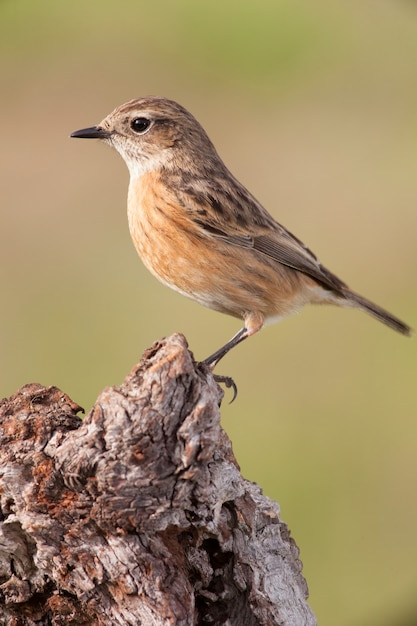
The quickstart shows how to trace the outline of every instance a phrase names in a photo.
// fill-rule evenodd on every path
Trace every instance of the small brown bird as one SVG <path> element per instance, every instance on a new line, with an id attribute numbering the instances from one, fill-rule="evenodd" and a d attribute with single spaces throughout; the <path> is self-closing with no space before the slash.
<path id="1" fill-rule="evenodd" d="M 130 232 L 137 251 L 148 269 L 164 284 L 210 308 L 243 319 L 245 325 L 231 340 L 204 361 L 212 369 L 229 350 L 261 329 L 265 321 L 278 320 L 298 311 L 307 303 L 326 303 L 363 310 L 400 333 L 410 335 L 410 327 L 388 312 L 352 291 L 346 284 L 322 265 L 317 258 L 303 243 L 277 222 L 238 180 L 229 172 L 203 128 L 189 112 L 174 101 L 159 97 L 145 97 L 122 104 L 95 126 L 74 132 L 70 137 L 103 139 L 120 153 L 129 168 L 128 216 Z"/>

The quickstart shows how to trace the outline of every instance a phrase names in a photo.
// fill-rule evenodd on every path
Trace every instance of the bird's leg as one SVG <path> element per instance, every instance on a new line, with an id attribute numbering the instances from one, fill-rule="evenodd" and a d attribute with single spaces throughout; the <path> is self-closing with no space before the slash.
<path id="1" fill-rule="evenodd" d="M 264 321 L 264 317 L 261 313 L 255 312 L 251 312 L 244 317 L 245 325 L 223 346 L 202 362 L 212 370 L 213 370 L 216 365 L 229 351 L 248 337 L 256 333 L 262 328 Z M 237 395 L 237 387 L 234 381 L 231 377 L 213 374 L 214 379 L 216 382 L 225 384 L 227 388 L 233 388 L 233 395 L 231 402 L 233 402 Z"/>
<path id="2" fill-rule="evenodd" d="M 244 326 L 227 343 L 210 356 L 203 361 L 203 363 L 213 369 L 217 364 L 230 350 L 241 342 L 249 336 L 249 332 L 245 326 Z"/>
<path id="3" fill-rule="evenodd" d="M 234 337 L 213 354 L 202 362 L 212 370 L 223 357 L 235 346 L 249 336 L 247 329 L 243 326 Z M 218 383 L 223 383 L 228 388 L 233 388 L 233 396 L 230 402 L 231 404 L 235 399 L 238 392 L 237 387 L 233 379 L 228 376 L 213 374 L 214 380 Z"/>
<path id="4" fill-rule="evenodd" d="M 203 363 L 213 369 L 222 358 L 233 348 L 245 339 L 259 331 L 262 327 L 264 322 L 264 316 L 259 312 L 254 311 L 249 313 L 244 316 L 244 325 L 227 343 L 214 353 L 203 361 Z"/>

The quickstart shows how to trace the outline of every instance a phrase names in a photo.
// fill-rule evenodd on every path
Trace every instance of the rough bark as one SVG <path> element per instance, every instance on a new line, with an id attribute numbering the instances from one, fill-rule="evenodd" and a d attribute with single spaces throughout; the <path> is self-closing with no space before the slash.
<path id="1" fill-rule="evenodd" d="M 237 625 L 312 625 L 317 623 L 306 601 L 307 591 L 296 546 L 279 515 L 278 505 L 263 495 L 259 487 L 242 478 L 228 438 L 220 425 L 219 407 L 223 394 L 209 371 L 195 364 L 181 334 L 153 344 L 121 385 L 105 389 L 84 421 L 76 415 L 82 409 L 59 389 L 30 383 L 0 405 L 0 624 L 9 626 L 38 625 Z"/>

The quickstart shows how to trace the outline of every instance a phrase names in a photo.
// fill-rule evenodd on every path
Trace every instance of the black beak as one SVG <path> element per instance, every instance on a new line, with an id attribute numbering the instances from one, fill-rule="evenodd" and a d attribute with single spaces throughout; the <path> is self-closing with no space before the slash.
<path id="1" fill-rule="evenodd" d="M 98 126 L 95 126 L 87 128 L 78 130 L 71 133 L 70 137 L 75 138 L 90 138 L 105 139 L 110 137 L 111 133 Z"/>

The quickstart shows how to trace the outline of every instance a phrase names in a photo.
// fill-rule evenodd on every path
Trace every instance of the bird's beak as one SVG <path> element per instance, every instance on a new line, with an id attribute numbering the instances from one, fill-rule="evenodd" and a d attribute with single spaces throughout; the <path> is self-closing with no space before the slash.
<path id="1" fill-rule="evenodd" d="M 110 132 L 98 126 L 94 126 L 92 127 L 86 128 L 75 131 L 71 133 L 70 137 L 75 138 L 88 138 L 107 139 L 111 136 Z"/>

